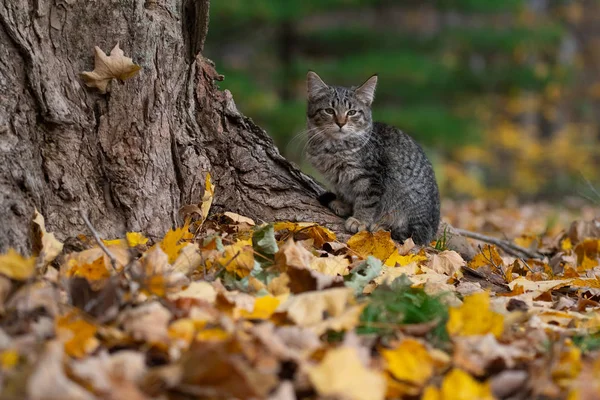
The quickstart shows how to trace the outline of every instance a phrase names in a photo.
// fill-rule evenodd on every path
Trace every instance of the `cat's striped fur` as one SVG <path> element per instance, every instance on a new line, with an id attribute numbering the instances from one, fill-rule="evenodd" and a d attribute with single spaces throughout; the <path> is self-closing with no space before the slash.
<path id="1" fill-rule="evenodd" d="M 324 83 L 317 74 L 311 71 L 307 77 L 308 101 L 307 118 L 308 132 L 307 157 L 314 167 L 321 172 L 333 187 L 336 196 L 326 195 L 321 198 L 338 216 L 347 217 L 346 229 L 353 233 L 366 229 L 374 231 L 380 229 L 390 230 L 394 239 L 402 241 L 411 236 L 417 244 L 425 245 L 433 239 L 438 228 L 440 216 L 440 203 L 438 189 L 431 164 L 422 149 L 411 137 L 394 127 L 372 121 L 371 109 L 378 77 L 373 76 L 358 88 L 333 87 Z"/>

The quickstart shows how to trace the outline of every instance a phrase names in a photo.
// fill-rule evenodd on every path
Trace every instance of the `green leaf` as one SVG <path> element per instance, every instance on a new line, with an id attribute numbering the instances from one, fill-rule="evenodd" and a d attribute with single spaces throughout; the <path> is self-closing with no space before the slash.
<path id="1" fill-rule="evenodd" d="M 366 285 L 375 278 L 380 275 L 382 268 L 382 264 L 380 260 L 375 258 L 376 257 L 369 256 L 366 261 L 351 271 L 345 278 L 345 285 L 354 289 L 356 296 L 361 295 Z"/>
<path id="2" fill-rule="evenodd" d="M 268 224 L 258 228 L 254 233 L 252 239 L 253 247 L 256 252 L 269 260 L 271 260 L 276 252 L 278 251 L 278 248 L 274 233 L 274 229 L 273 224 Z M 261 260 L 259 255 L 258 261 L 262 264 L 264 260 Z"/>

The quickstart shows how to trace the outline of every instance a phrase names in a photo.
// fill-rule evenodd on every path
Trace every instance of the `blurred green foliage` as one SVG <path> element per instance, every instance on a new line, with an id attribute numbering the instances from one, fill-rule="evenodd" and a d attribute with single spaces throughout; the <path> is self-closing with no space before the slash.
<path id="1" fill-rule="evenodd" d="M 380 75 L 373 111 L 376 120 L 392 124 L 409 133 L 425 146 L 435 163 L 441 188 L 444 192 L 481 196 L 490 187 L 521 192 L 529 195 L 562 193 L 572 189 L 573 175 L 585 173 L 580 165 L 570 166 L 561 161 L 553 168 L 549 163 L 579 154 L 594 142 L 594 123 L 587 126 L 585 143 L 564 152 L 566 138 L 571 137 L 594 115 L 595 103 L 582 92 L 589 86 L 573 78 L 579 55 L 569 50 L 574 36 L 572 30 L 587 12 L 574 0 L 561 0 L 543 3 L 527 0 L 230 0 L 212 2 L 210 26 L 205 55 L 214 60 L 225 79 L 219 86 L 232 92 L 240 110 L 269 132 L 285 156 L 312 172 L 302 161 L 306 118 L 305 79 L 307 70 L 314 70 L 329 84 L 351 86 L 359 85 L 374 73 Z M 588 162 L 596 157 L 590 149 L 578 159 Z M 551 146 L 554 156 L 541 150 Z M 567 93 L 571 100 L 562 100 Z"/>
<path id="2" fill-rule="evenodd" d="M 467 105 L 478 102 L 481 94 L 505 93 L 519 89 L 541 91 L 550 81 L 562 78 L 556 74 L 539 74 L 532 63 L 515 60 L 515 52 L 536 53 L 541 57 L 554 51 L 563 34 L 562 27 L 556 23 L 533 27 L 513 22 L 524 5 L 522 0 L 453 0 L 435 1 L 337 0 L 314 1 L 298 0 L 230 0 L 213 2 L 211 10 L 211 24 L 206 53 L 216 60 L 219 70 L 227 77 L 221 86 L 232 91 L 241 110 L 267 129 L 288 157 L 299 161 L 301 139 L 288 144 L 293 136 L 302 132 L 305 122 L 304 78 L 307 70 L 316 70 L 328 83 L 342 85 L 358 85 L 374 73 L 379 73 L 380 79 L 374 111 L 376 119 L 395 125 L 411 133 L 426 145 L 446 148 L 477 140 L 481 128 L 479 119 Z M 386 18 L 386 11 L 394 8 L 411 12 L 413 19 L 427 19 L 432 8 L 450 18 L 454 15 L 457 20 L 454 24 L 437 23 L 421 32 L 396 26 L 393 18 Z M 492 26 L 472 22 L 475 13 L 493 13 L 512 22 L 506 27 L 500 22 Z M 367 16 L 371 23 L 362 22 L 363 13 Z"/>

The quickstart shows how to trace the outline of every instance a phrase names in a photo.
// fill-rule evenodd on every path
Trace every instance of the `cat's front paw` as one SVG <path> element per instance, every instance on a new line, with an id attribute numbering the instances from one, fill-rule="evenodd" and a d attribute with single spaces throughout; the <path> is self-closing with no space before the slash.
<path id="1" fill-rule="evenodd" d="M 367 229 L 367 225 L 363 222 L 354 217 L 349 217 L 345 223 L 345 229 L 351 233 L 355 233 L 366 230 Z"/>
<path id="2" fill-rule="evenodd" d="M 329 203 L 329 208 L 337 215 L 344 218 L 352 214 L 352 207 L 348 204 L 338 199 L 335 199 Z"/>

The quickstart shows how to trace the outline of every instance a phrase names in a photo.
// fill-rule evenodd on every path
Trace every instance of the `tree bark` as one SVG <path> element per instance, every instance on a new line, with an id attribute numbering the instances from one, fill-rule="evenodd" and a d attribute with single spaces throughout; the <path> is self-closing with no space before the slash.
<path id="1" fill-rule="evenodd" d="M 220 78 L 211 61 L 200 54 L 207 35 L 209 0 L 106 0 L 86 1 L 64 0 L 0 0 L 0 222 L 0 253 L 12 246 L 26 253 L 29 249 L 28 228 L 35 207 L 45 216 L 47 228 L 64 241 L 87 231 L 77 210 L 88 212 L 91 223 L 104 238 L 116 237 L 127 231 L 141 231 L 156 238 L 180 222 L 177 211 L 181 205 L 199 202 L 203 193 L 205 174 L 209 171 L 216 186 L 213 211 L 233 211 L 261 221 L 285 220 L 315 221 L 339 231 L 344 230 L 342 221 L 320 205 L 316 198 L 324 189 L 282 157 L 269 136 L 249 119 L 239 113 L 229 92 L 219 90 L 214 81 Z M 78 73 L 94 69 L 93 46 L 109 51 L 117 42 L 127 55 L 143 68 L 138 75 L 122 84 L 113 81 L 107 94 L 85 87 Z"/>

